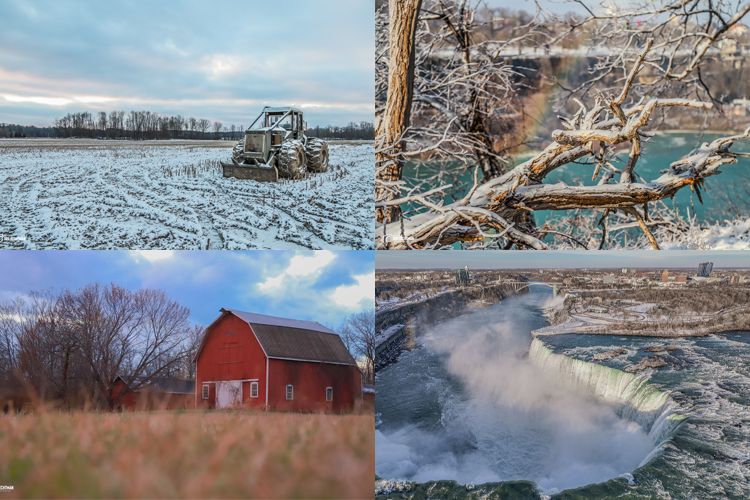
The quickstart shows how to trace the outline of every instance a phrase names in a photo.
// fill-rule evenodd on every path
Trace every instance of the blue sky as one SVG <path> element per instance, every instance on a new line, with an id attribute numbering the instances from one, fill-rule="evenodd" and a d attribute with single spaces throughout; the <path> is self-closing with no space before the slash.
<path id="1" fill-rule="evenodd" d="M 231 308 L 298 319 L 314 320 L 336 329 L 348 315 L 374 306 L 374 257 L 372 251 L 331 251 L 301 252 L 276 250 L 226 251 L 6 251 L 0 253 L 0 300 L 7 300 L 36 291 L 78 289 L 92 282 L 113 283 L 129 289 L 148 288 L 162 289 L 173 299 L 190 308 L 192 320 L 205 326 L 218 316 L 220 307 Z"/>
<path id="2" fill-rule="evenodd" d="M 310 126 L 374 120 L 374 7 L 371 0 L 250 0 L 187 0 L 163 2 L 126 1 L 1 0 L 0 5 L 0 122 L 46 125 L 68 112 L 141 109 L 221 121 L 226 124 L 248 125 L 263 105 L 295 104 L 304 108 Z"/>
<path id="3" fill-rule="evenodd" d="M 641 251 L 556 251 L 552 252 L 538 251 L 400 251 L 378 252 L 376 258 L 377 269 L 444 268 L 454 268 L 467 266 L 471 268 L 503 269 L 524 268 L 599 268 L 646 267 L 660 268 L 697 267 L 699 262 L 712 261 L 716 267 L 741 267 L 750 268 L 750 255 L 745 251 Z"/>

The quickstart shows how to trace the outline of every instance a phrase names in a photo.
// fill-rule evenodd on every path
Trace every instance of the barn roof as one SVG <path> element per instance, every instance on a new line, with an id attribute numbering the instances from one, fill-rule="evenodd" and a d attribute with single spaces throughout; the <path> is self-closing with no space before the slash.
<path id="1" fill-rule="evenodd" d="M 234 309 L 227 309 L 221 308 L 222 312 L 228 312 L 236 316 L 246 322 L 252 325 L 263 325 L 276 326 L 308 330 L 336 335 L 336 333 L 322 325 L 313 321 L 298 320 L 242 311 Z"/>
<path id="2" fill-rule="evenodd" d="M 195 382 L 194 380 L 189 380 L 170 377 L 156 377 L 147 385 L 147 389 L 161 392 L 181 394 L 191 394 L 194 392 Z"/>
<path id="3" fill-rule="evenodd" d="M 222 309 L 222 312 L 232 314 L 249 324 L 267 356 L 271 358 L 352 365 L 356 366 L 356 362 L 346 348 L 339 335 L 317 322 L 291 319 L 253 313 L 230 309 Z"/>
<path id="4" fill-rule="evenodd" d="M 168 376 L 160 377 L 156 377 L 150 380 L 139 379 L 134 381 L 134 385 L 137 389 L 131 389 L 131 385 L 121 376 L 117 376 L 114 381 L 120 380 L 124 383 L 128 390 L 136 390 L 134 391 L 146 390 L 169 393 L 184 394 L 192 394 L 194 391 L 195 381 L 191 379 L 182 379 Z"/>

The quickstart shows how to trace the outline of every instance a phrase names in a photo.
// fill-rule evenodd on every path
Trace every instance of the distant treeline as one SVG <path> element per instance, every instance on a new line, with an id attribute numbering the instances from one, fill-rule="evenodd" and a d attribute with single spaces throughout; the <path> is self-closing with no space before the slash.
<path id="1" fill-rule="evenodd" d="M 362 122 L 358 123 L 350 122 L 347 126 L 343 127 L 331 126 L 321 127 L 319 126 L 307 128 L 306 135 L 313 137 L 328 139 L 349 139 L 374 140 L 375 135 L 374 124 L 369 122 Z"/>
<path id="2" fill-rule="evenodd" d="M 0 123 L 0 138 L 10 138 L 41 137 L 43 138 L 56 137 L 56 132 L 54 128 L 50 127 L 44 127 L 28 126 L 13 124 Z"/>
<path id="3" fill-rule="evenodd" d="M 244 126 L 231 124 L 227 126 L 221 122 L 178 115 L 169 116 L 147 111 L 114 111 L 93 113 L 88 112 L 70 113 L 56 120 L 53 127 L 39 127 L 0 123 L 0 138 L 48 137 L 57 138 L 79 137 L 86 138 L 144 140 L 151 139 L 194 139 L 205 140 L 218 139 L 237 140 L 243 136 Z M 374 139 L 374 124 L 367 122 L 356 123 L 352 122 L 345 126 L 312 127 L 307 130 L 308 136 L 324 138 L 355 139 Z"/>

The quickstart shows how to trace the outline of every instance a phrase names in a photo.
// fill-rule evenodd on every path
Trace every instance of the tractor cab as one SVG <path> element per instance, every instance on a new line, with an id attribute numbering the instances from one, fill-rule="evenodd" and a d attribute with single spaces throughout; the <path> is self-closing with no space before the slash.
<path id="1" fill-rule="evenodd" d="M 279 149 L 285 140 L 298 140 L 304 138 L 304 125 L 303 112 L 297 108 L 287 107 L 265 107 L 252 123 L 245 133 L 244 149 L 243 154 L 245 159 L 260 163 L 267 163 L 274 152 Z"/>
<path id="2" fill-rule="evenodd" d="M 305 125 L 302 111 L 296 108 L 284 107 L 266 107 L 262 112 L 262 128 L 276 129 L 281 128 L 290 133 L 289 136 L 284 138 L 301 139 L 304 133 Z"/>

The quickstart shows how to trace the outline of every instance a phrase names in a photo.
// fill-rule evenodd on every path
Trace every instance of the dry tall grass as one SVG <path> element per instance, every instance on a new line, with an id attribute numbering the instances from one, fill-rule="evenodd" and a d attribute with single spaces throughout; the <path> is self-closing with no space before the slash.
<path id="1" fill-rule="evenodd" d="M 51 411 L 17 416 L 0 416 L 0 485 L 12 485 L 15 490 L 0 492 L 2 498 L 35 497 L 227 498 L 372 498 L 374 483 L 374 420 L 370 415 L 315 415 L 233 412 L 144 412 L 116 414 L 87 412 L 65 413 Z"/>

